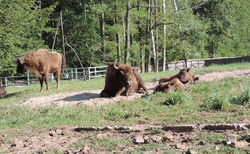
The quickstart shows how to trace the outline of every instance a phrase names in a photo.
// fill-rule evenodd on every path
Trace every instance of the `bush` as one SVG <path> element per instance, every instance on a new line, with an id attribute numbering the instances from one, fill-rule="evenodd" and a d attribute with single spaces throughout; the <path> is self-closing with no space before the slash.
<path id="1" fill-rule="evenodd" d="M 176 105 L 186 101 L 190 98 L 189 97 L 186 93 L 179 91 L 170 91 L 166 94 L 166 98 L 164 102 L 162 103 L 165 105 L 169 105 L 167 106 L 172 105 Z"/>
<path id="2" fill-rule="evenodd" d="M 230 99 L 230 103 L 238 105 L 244 105 L 244 106 L 248 103 L 250 102 L 250 88 L 246 89 L 245 89 L 243 93 L 236 96 L 231 96 Z"/>
<path id="3" fill-rule="evenodd" d="M 225 100 L 224 97 L 219 96 L 215 94 L 211 94 L 213 95 L 209 95 L 206 99 L 203 100 L 203 104 L 201 106 L 202 109 L 209 110 L 220 110 L 220 112 L 223 108 L 224 100 Z"/>

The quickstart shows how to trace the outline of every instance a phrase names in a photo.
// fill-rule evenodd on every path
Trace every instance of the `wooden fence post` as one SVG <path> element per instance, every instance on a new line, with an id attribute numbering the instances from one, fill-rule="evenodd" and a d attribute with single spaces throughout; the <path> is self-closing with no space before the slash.
<path id="1" fill-rule="evenodd" d="M 29 72 L 27 72 L 27 84 L 30 85 Z"/>
<path id="2" fill-rule="evenodd" d="M 75 68 L 75 79 L 78 79 L 77 72 L 77 68 Z"/>
<path id="3" fill-rule="evenodd" d="M 95 79 L 97 75 L 96 72 L 96 67 L 94 68 L 95 72 Z"/>
<path id="4" fill-rule="evenodd" d="M 73 72 L 73 68 L 71 68 L 71 80 L 73 80 L 74 76 Z"/>
<path id="5" fill-rule="evenodd" d="M 7 77 L 3 78 L 5 79 L 5 87 L 9 86 L 8 85 L 7 81 Z"/>
<path id="6" fill-rule="evenodd" d="M 88 67 L 88 78 L 90 81 L 90 67 Z"/>

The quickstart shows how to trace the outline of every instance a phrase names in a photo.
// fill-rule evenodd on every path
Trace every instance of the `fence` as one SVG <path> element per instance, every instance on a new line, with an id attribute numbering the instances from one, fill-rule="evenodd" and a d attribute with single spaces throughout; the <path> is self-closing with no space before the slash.
<path id="1" fill-rule="evenodd" d="M 209 66 L 213 64 L 225 64 L 241 62 L 245 61 L 246 62 L 250 62 L 250 56 L 247 56 L 243 57 L 234 57 L 218 58 L 200 59 L 193 59 L 187 60 L 187 67 L 194 68 L 198 68 L 205 67 Z M 180 61 L 171 62 L 166 64 L 166 70 L 176 70 L 186 68 L 186 64 L 184 60 Z M 159 69 L 159 71 L 162 71 L 162 66 L 160 66 Z"/>
<path id="2" fill-rule="evenodd" d="M 100 77 L 104 77 L 106 73 L 107 66 L 101 66 L 97 67 L 92 67 L 74 68 L 67 68 L 64 70 L 64 74 L 61 74 L 60 77 L 61 80 L 72 80 L 76 79 L 83 80 L 88 80 L 94 78 Z M 6 77 L 2 78 L 2 81 L 5 87 L 13 87 L 29 85 L 35 83 L 39 83 L 39 81 L 35 75 L 32 75 L 28 72 L 24 74 L 26 75 L 20 76 Z M 52 73 L 50 73 L 49 76 L 49 81 L 52 82 L 54 81 L 54 78 Z"/>
<path id="3" fill-rule="evenodd" d="M 250 62 L 250 56 L 246 56 L 246 57 L 223 58 L 219 58 L 201 59 L 194 59 L 188 60 L 185 64 L 185 60 L 172 62 L 166 64 L 166 70 L 176 70 L 186 68 L 186 63 L 187 63 L 187 67 L 194 68 L 199 68 L 208 66 L 214 64 L 226 64 L 240 62 L 244 61 L 249 62 Z M 84 80 L 88 80 L 94 78 L 100 77 L 104 77 L 106 73 L 107 66 L 100 66 L 96 67 L 92 67 L 74 68 L 66 68 L 63 75 L 62 73 L 59 79 L 64 80 L 71 80 L 75 79 Z M 6 77 L 2 78 L 3 83 L 5 87 L 12 86 L 20 86 L 29 85 L 34 83 L 38 83 L 39 81 L 36 76 L 26 73 L 26 75 L 22 76 Z M 52 83 L 53 81 L 53 75 L 51 74 L 49 75 L 49 79 Z M 162 71 L 162 66 L 160 66 L 158 71 Z M 138 72 L 140 73 L 141 72 L 140 68 L 138 68 Z"/>

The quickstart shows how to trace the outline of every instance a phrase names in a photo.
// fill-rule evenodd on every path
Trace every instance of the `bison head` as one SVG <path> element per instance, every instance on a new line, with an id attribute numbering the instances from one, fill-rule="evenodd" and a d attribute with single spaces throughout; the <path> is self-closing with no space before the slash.
<path id="1" fill-rule="evenodd" d="M 22 57 L 23 58 L 18 58 L 17 63 L 18 63 L 17 68 L 17 73 L 22 73 L 23 74 L 27 71 L 27 67 L 25 61 L 26 60 Z"/>
<path id="2" fill-rule="evenodd" d="M 117 59 L 114 63 L 114 68 L 116 71 L 118 77 L 119 75 L 119 81 L 121 85 L 127 88 L 131 86 L 132 84 L 132 77 L 134 72 L 133 71 L 131 67 L 131 66 L 125 64 L 117 63 L 116 64 Z"/>
<path id="3" fill-rule="evenodd" d="M 197 77 L 196 78 L 194 74 L 190 72 L 191 68 L 184 68 L 186 69 L 181 69 L 179 73 L 180 77 L 179 80 L 184 84 L 190 83 L 195 81 L 200 79 Z"/>

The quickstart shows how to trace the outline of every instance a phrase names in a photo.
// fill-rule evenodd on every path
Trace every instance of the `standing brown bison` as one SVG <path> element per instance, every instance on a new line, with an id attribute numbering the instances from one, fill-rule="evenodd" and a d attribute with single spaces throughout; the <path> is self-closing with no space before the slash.
<path id="1" fill-rule="evenodd" d="M 49 79 L 49 73 L 53 73 L 54 76 L 57 82 L 57 89 L 60 88 L 59 82 L 60 78 L 61 66 L 64 73 L 64 69 L 65 63 L 64 57 L 61 53 L 53 52 L 54 51 L 51 52 L 46 49 L 39 49 L 36 51 L 32 51 L 30 52 L 24 57 L 19 58 L 18 61 L 17 72 L 22 74 L 26 72 L 26 71 L 30 71 L 35 74 L 38 78 L 40 82 L 41 88 L 41 93 L 43 90 L 43 79 L 45 79 L 46 87 L 47 90 L 49 90 L 49 83 L 48 85 Z"/>
<path id="2" fill-rule="evenodd" d="M 137 92 L 142 88 L 145 90 L 143 91 L 147 91 L 147 89 L 143 80 L 140 76 L 138 72 L 130 66 L 125 64 L 122 64 L 118 62 L 110 62 L 108 65 L 108 66 L 105 79 L 105 86 L 103 90 L 101 91 L 100 96 L 103 97 L 113 97 L 121 95 L 127 95 L 131 93 Z"/>
<path id="3" fill-rule="evenodd" d="M 1 79 L 0 90 L 0 98 L 3 98 L 7 93 L 5 89 L 3 83 L 2 85 L 2 81 Z"/>
<path id="4" fill-rule="evenodd" d="M 180 72 L 173 75 L 162 77 L 159 81 L 159 83 L 162 83 L 170 81 L 175 78 L 177 78 L 184 84 L 188 84 L 197 80 L 199 80 L 199 78 L 194 75 L 194 74 L 190 72 L 191 68 L 184 68 L 186 69 L 181 69 Z"/>
<path id="5" fill-rule="evenodd" d="M 155 93 L 159 91 L 159 92 L 163 92 L 168 93 L 170 89 L 171 90 L 174 91 L 178 90 L 182 90 L 186 88 L 185 87 L 183 83 L 181 82 L 180 81 L 178 78 L 176 78 L 172 79 L 172 80 L 168 82 L 164 82 L 159 84 L 155 87 L 155 89 L 153 93 Z"/>

